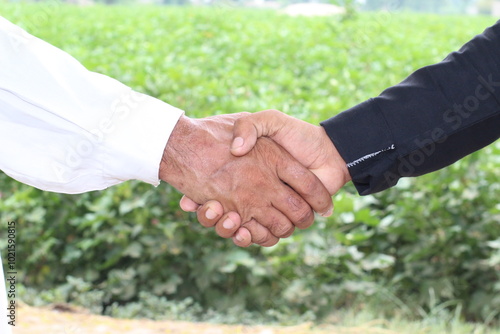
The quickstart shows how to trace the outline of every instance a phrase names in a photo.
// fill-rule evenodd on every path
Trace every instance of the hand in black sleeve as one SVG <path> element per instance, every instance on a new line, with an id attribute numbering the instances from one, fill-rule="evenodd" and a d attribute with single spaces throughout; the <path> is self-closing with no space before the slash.
<path id="1" fill-rule="evenodd" d="M 361 196 L 381 191 L 395 185 L 401 177 L 416 176 L 438 170 L 491 143 L 500 137 L 500 21 L 441 62 L 418 70 L 401 83 L 386 90 L 379 96 L 358 105 L 323 122 L 323 126 L 347 165 L 354 184 Z"/>

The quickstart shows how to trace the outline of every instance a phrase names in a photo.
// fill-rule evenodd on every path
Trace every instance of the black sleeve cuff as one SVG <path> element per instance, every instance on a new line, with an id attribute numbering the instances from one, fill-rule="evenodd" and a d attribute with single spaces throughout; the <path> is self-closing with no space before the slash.
<path id="1" fill-rule="evenodd" d="M 384 190 L 396 184 L 398 179 L 387 173 L 391 168 L 396 158 L 396 147 L 389 127 L 384 116 L 380 111 L 374 99 L 370 99 L 321 123 L 330 138 L 346 163 L 353 182 L 360 195 L 365 195 Z"/>

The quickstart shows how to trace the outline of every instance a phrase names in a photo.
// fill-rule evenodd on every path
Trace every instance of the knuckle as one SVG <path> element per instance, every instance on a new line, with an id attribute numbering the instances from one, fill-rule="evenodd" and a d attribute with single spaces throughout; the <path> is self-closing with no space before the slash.
<path id="1" fill-rule="evenodd" d="M 269 232 L 265 233 L 259 233 L 253 234 L 252 232 L 252 242 L 260 245 L 265 244 L 271 240 L 272 238 Z"/>
<path id="2" fill-rule="evenodd" d="M 278 238 L 273 238 L 272 240 L 271 238 L 268 242 L 261 244 L 260 245 L 260 246 L 265 247 L 271 247 L 275 245 L 279 242 L 280 239 Z"/>
<path id="3" fill-rule="evenodd" d="M 302 198 L 295 194 L 289 194 L 286 199 L 286 203 L 288 208 L 293 212 L 304 210 L 304 208 L 307 204 L 305 202 Z"/>
<path id="4" fill-rule="evenodd" d="M 297 212 L 296 219 L 294 219 L 294 223 L 296 227 L 301 228 L 305 228 L 311 225 L 314 220 L 314 215 L 310 209 L 299 212 Z"/>
<path id="5" fill-rule="evenodd" d="M 312 212 L 311 208 L 307 202 L 302 198 L 293 194 L 287 197 L 287 205 L 289 209 L 292 214 L 294 223 L 295 222 L 299 222 L 303 220 L 308 218 L 308 216 L 312 214 Z"/>
<path id="6" fill-rule="evenodd" d="M 294 232 L 295 231 L 295 227 L 294 225 L 290 225 L 290 226 L 287 231 L 283 230 L 280 236 L 279 234 L 279 238 L 287 238 L 291 236 Z"/>
<path id="7" fill-rule="evenodd" d="M 290 228 L 297 227 L 301 228 L 305 225 L 310 225 L 310 224 L 314 218 L 314 214 L 311 208 L 307 203 L 303 202 L 298 202 L 294 200 L 288 203 L 288 210 L 283 212 L 287 217 L 290 220 L 291 224 L 287 224 L 283 222 L 275 221 L 269 224 L 269 228 L 273 233 L 274 235 L 279 236 L 286 234 L 290 232 Z"/>
<path id="8" fill-rule="evenodd" d="M 318 191 L 318 186 L 321 185 L 317 182 L 321 182 L 315 177 L 315 175 L 311 173 L 304 173 L 304 174 L 301 180 L 302 180 L 302 185 L 304 193 L 310 195 L 316 194 Z"/>
<path id="9" fill-rule="evenodd" d="M 265 243 L 272 237 L 268 229 L 267 229 L 260 225 L 257 221 L 252 220 L 242 225 L 250 232 L 250 234 L 252 243 L 261 244 Z"/>
<path id="10" fill-rule="evenodd" d="M 295 227 L 293 223 L 289 221 L 289 219 L 281 214 L 274 213 L 270 216 L 266 222 L 267 229 L 273 237 L 285 238 L 294 233 Z"/>
<path id="11" fill-rule="evenodd" d="M 271 231 L 273 235 L 280 238 L 284 238 L 288 237 L 294 233 L 295 227 L 293 224 L 280 222 L 282 223 L 277 223 L 272 226 Z"/>
<path id="12" fill-rule="evenodd" d="M 313 173 L 308 170 L 302 165 L 297 162 L 292 165 L 289 165 L 289 172 L 294 178 L 296 184 L 298 188 L 297 191 L 304 195 L 312 195 L 316 194 L 321 186 L 321 182 Z"/>
<path id="13" fill-rule="evenodd" d="M 289 217 L 293 224 L 298 227 L 301 228 L 306 225 L 310 225 L 314 219 L 314 215 L 311 208 L 308 203 L 301 198 L 291 195 L 288 200 L 288 206 L 290 210 Z"/>

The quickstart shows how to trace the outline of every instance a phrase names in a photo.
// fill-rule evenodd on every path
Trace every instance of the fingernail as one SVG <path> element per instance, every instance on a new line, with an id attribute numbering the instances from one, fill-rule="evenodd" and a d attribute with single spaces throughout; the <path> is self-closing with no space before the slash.
<path id="1" fill-rule="evenodd" d="M 216 218 L 217 217 L 217 213 L 211 209 L 208 209 L 205 214 L 206 218 L 210 220 L 212 220 Z"/>
<path id="2" fill-rule="evenodd" d="M 223 223 L 223 227 L 226 229 L 230 230 L 234 228 L 235 226 L 235 224 L 231 219 L 227 218 Z"/>
<path id="3" fill-rule="evenodd" d="M 330 208 L 329 210 L 324 213 L 321 214 L 321 216 L 326 217 L 328 217 L 332 215 L 333 213 L 333 208 Z"/>
<path id="4" fill-rule="evenodd" d="M 242 137 L 238 137 L 233 140 L 232 147 L 230 148 L 234 149 L 242 147 L 244 143 L 244 139 Z"/>
<path id="5" fill-rule="evenodd" d="M 239 234 L 236 234 L 235 238 L 237 241 L 242 242 L 243 241 L 243 237 Z"/>

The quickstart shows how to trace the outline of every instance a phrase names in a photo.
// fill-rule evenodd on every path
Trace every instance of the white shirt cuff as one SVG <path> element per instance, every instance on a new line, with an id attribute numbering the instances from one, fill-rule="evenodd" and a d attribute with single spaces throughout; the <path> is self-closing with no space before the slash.
<path id="1" fill-rule="evenodd" d="M 102 120 L 103 146 L 110 150 L 103 163 L 104 171 L 111 179 L 111 184 L 116 183 L 116 177 L 124 181 L 134 179 L 143 181 L 156 186 L 160 183 L 159 176 L 159 169 L 165 147 L 171 134 L 179 119 L 183 115 L 183 111 L 154 98 L 137 92 L 132 92 L 127 103 L 123 101 L 114 113 L 112 121 Z"/>

